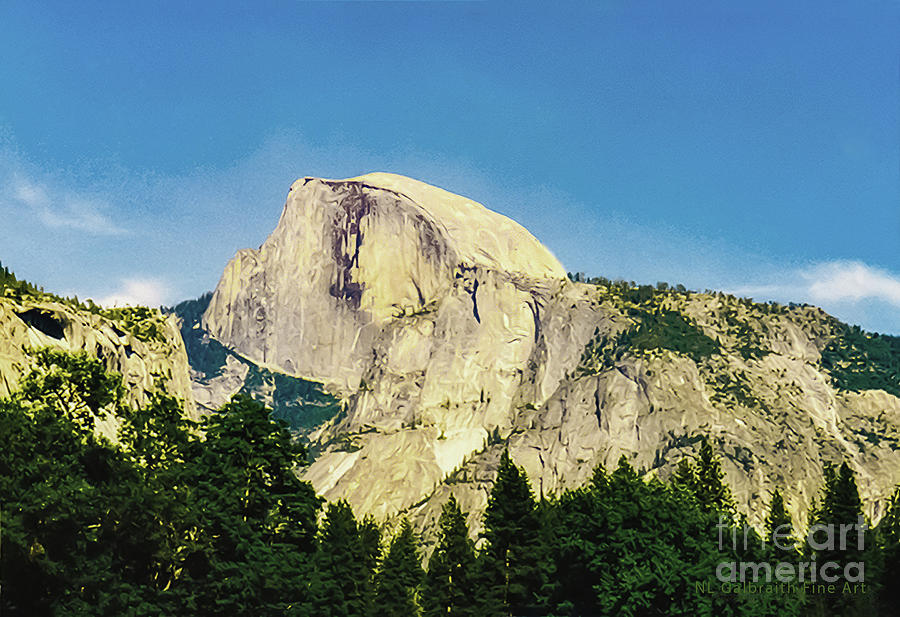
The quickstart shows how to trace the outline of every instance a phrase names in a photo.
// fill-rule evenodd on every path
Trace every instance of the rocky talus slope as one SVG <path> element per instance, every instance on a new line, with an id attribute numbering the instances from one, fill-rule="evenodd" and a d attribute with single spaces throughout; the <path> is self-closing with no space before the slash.
<path id="1" fill-rule="evenodd" d="M 821 484 L 823 462 L 847 459 L 857 473 L 870 516 L 877 519 L 885 497 L 900 480 L 900 347 L 893 338 L 868 336 L 850 329 L 814 307 L 756 304 L 729 296 L 608 283 L 572 283 L 555 257 L 520 225 L 467 199 L 407 178 L 386 174 L 372 174 L 348 180 L 301 179 L 291 189 L 277 228 L 258 250 L 242 250 L 228 265 L 195 330 L 222 345 L 234 359 L 207 373 L 207 379 L 236 377 L 228 388 L 243 387 L 245 366 L 321 384 L 340 401 L 305 431 L 315 459 L 304 475 L 328 499 L 346 498 L 356 510 L 387 519 L 401 512 L 430 527 L 447 495 L 454 493 L 477 527 L 502 447 L 527 471 L 537 493 L 550 494 L 585 481 L 596 464 L 614 465 L 623 454 L 644 471 L 665 477 L 682 455 L 690 455 L 701 435 L 708 435 L 720 454 L 739 507 L 757 518 L 775 485 L 785 487 L 791 512 L 801 524 Z"/>
<path id="2" fill-rule="evenodd" d="M 199 419 L 191 391 L 190 369 L 186 352 L 175 319 L 150 309 L 89 309 L 84 305 L 45 294 L 21 294 L 5 293 L 0 287 L 0 398 L 16 390 L 20 379 L 33 365 L 32 351 L 44 347 L 52 347 L 74 352 L 83 351 L 101 360 L 108 370 L 122 375 L 127 404 L 139 406 L 148 402 L 148 394 L 160 385 L 184 402 L 185 414 L 192 419 Z M 117 418 L 111 416 L 97 426 L 99 433 L 115 440 Z"/>

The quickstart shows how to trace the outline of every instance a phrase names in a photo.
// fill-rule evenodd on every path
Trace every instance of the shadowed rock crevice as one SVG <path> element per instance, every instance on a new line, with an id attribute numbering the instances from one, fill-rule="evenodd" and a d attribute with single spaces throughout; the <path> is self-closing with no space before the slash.
<path id="1" fill-rule="evenodd" d="M 55 313 L 38 309 L 31 309 L 16 314 L 19 318 L 28 325 L 54 339 L 61 340 L 64 338 L 64 322 L 57 317 Z"/>

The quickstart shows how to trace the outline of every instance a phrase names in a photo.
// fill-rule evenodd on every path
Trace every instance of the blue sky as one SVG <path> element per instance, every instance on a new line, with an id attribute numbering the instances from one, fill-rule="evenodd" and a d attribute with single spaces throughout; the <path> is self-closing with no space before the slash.
<path id="1" fill-rule="evenodd" d="M 51 290 L 103 299 L 171 303 L 213 289 L 227 261 L 239 247 L 258 246 L 274 227 L 290 182 L 305 175 L 346 177 L 377 170 L 405 174 L 471 197 L 523 223 L 572 270 L 641 282 L 669 281 L 767 299 L 816 303 L 845 320 L 877 331 L 900 333 L 900 36 L 900 4 L 895 0 L 829 7 L 829 3 L 611 2 L 538 4 L 479 2 L 34 3 L 4 0 L 0 11 L 0 261 Z"/>

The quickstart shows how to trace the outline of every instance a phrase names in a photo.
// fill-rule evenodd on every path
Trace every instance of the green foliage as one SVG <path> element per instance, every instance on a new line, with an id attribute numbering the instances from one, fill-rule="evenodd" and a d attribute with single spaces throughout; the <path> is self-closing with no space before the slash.
<path id="1" fill-rule="evenodd" d="M 419 614 L 418 592 L 424 576 L 415 536 L 408 520 L 403 518 L 398 532 L 391 542 L 386 555 L 375 577 L 375 601 L 379 615 L 386 617 L 414 617 Z"/>
<path id="2" fill-rule="evenodd" d="M 654 349 L 668 349 L 687 356 L 697 362 L 719 351 L 718 343 L 703 333 L 698 326 L 681 314 L 673 311 L 660 311 L 644 314 L 636 328 L 627 331 L 620 337 L 619 345 L 631 349 L 647 350 Z"/>
<path id="3" fill-rule="evenodd" d="M 615 362 L 628 352 L 635 353 L 659 349 L 666 349 L 689 357 L 695 361 L 699 362 L 720 350 L 719 344 L 708 336 L 691 320 L 679 312 L 642 307 L 631 309 L 632 315 L 638 321 L 635 325 L 613 337 L 604 336 L 597 330 L 585 348 L 576 371 L 576 376 L 589 375 L 615 366 Z"/>
<path id="4" fill-rule="evenodd" d="M 102 408 L 104 402 L 94 389 L 96 375 L 86 367 L 83 356 L 65 360 L 56 356 L 49 377 L 45 365 L 26 378 L 30 390 L 0 404 L 0 488 L 3 528 L 3 549 L 0 559 L 3 583 L 0 611 L 5 615 L 134 614 L 138 607 L 155 603 L 167 578 L 167 563 L 173 552 L 166 524 L 167 498 L 148 485 L 127 454 L 97 440 L 86 427 L 94 423 L 90 414 Z M 36 384 L 50 382 L 67 395 L 42 398 Z M 73 368 L 74 376 L 63 373 L 65 367 Z"/>
<path id="5" fill-rule="evenodd" d="M 623 456 L 612 475 L 598 468 L 589 486 L 562 494 L 554 508 L 557 512 L 553 560 L 557 565 L 559 586 L 555 594 L 555 615 L 587 615 L 796 615 L 797 607 L 775 599 L 775 606 L 760 605 L 756 599 L 716 593 L 697 593 L 697 583 L 716 583 L 715 573 L 718 562 L 742 558 L 730 550 L 719 550 L 716 531 L 719 514 L 701 509 L 691 493 L 696 489 L 697 475 L 692 465 L 680 466 L 680 485 L 666 485 L 656 480 L 644 481 Z M 730 527 L 724 535 L 730 537 Z"/>
<path id="6" fill-rule="evenodd" d="M 785 561 L 795 556 L 796 552 L 793 548 L 795 544 L 795 538 L 793 532 L 792 521 L 786 509 L 780 490 L 776 489 L 773 494 L 768 515 L 765 521 L 766 540 L 773 542 L 773 548 L 778 556 Z M 775 540 L 777 536 L 777 546 Z"/>
<path id="7" fill-rule="evenodd" d="M 687 458 L 682 458 L 677 464 L 671 479 L 671 487 L 693 502 L 699 509 L 708 514 L 726 516 L 729 520 L 734 516 L 735 508 L 730 490 L 725 481 L 719 458 L 714 452 L 709 440 L 705 435 L 699 439 L 700 445 L 696 463 Z"/>
<path id="8" fill-rule="evenodd" d="M 163 313 L 158 309 L 139 306 L 126 306 L 99 310 L 99 314 L 115 322 L 124 330 L 130 333 L 136 338 L 144 342 L 165 342 L 166 323 Z"/>
<path id="9" fill-rule="evenodd" d="M 875 530 L 881 555 L 881 574 L 886 583 L 878 591 L 878 614 L 890 615 L 900 604 L 900 587 L 896 583 L 896 577 L 900 570 L 900 486 L 894 490 L 890 499 L 886 513 Z"/>
<path id="10" fill-rule="evenodd" d="M 19 280 L 11 271 L 0 262 L 0 296 L 6 296 L 19 300 L 25 297 L 39 297 L 43 296 L 43 291 L 29 282 L 23 280 Z"/>
<path id="11" fill-rule="evenodd" d="M 856 524 L 862 515 L 862 505 L 854 475 L 848 464 L 844 461 L 838 469 L 834 469 L 830 464 L 826 466 L 824 474 L 825 479 L 821 504 L 816 512 L 817 521 L 825 524 L 836 523 L 843 523 Z"/>
<path id="12" fill-rule="evenodd" d="M 177 399 L 158 391 L 138 410 L 121 403 L 121 380 L 88 356 L 47 350 L 36 354 L 37 368 L 23 379 L 23 390 L 0 404 L 0 513 L 3 523 L 1 612 L 5 615 L 33 615 L 306 617 L 445 616 L 451 617 L 624 615 L 791 616 L 802 614 L 876 615 L 873 596 L 812 598 L 804 608 L 802 597 L 697 592 L 697 584 L 715 584 L 716 565 L 722 561 L 795 561 L 795 555 L 774 550 L 751 532 L 749 547 L 718 546 L 717 525 L 726 539 L 735 531 L 731 496 L 710 441 L 700 437 L 697 459 L 680 461 L 669 483 L 644 478 L 623 458 L 611 475 L 599 466 L 585 487 L 536 503 L 525 474 L 504 450 L 484 519 L 484 547 L 476 552 L 458 504 L 451 498 L 441 511 L 438 544 L 423 575 L 413 526 L 404 520 L 381 560 L 381 530 L 370 516 L 358 522 L 347 502 L 331 503 L 317 524 L 321 501 L 295 473 L 306 455 L 284 424 L 271 419 L 267 408 L 240 394 L 198 426 L 185 419 Z M 892 580 L 900 561 L 900 491 L 877 531 L 877 542 L 856 553 L 841 550 L 840 561 L 860 557 L 873 567 L 867 581 Z M 862 509 L 852 470 L 846 465 L 826 469 L 822 498 L 812 522 L 855 524 Z M 118 446 L 95 437 L 93 428 L 98 419 L 113 414 L 120 424 Z M 774 493 L 766 522 L 767 532 L 790 521 L 780 492 Z M 882 614 L 892 614 L 895 585 L 876 586 Z M 823 550 L 814 555 L 819 563 L 838 556 Z"/>
<path id="13" fill-rule="evenodd" d="M 22 380 L 22 391 L 0 404 L 0 486 L 4 548 L 0 556 L 3 586 L 0 608 L 4 615 L 295 615 L 310 607 L 308 585 L 320 499 L 294 472 L 304 453 L 284 427 L 271 422 L 264 407 L 245 397 L 238 397 L 204 422 L 205 439 L 185 417 L 177 401 L 160 391 L 137 411 L 121 406 L 121 378 L 104 373 L 99 362 L 85 355 L 39 349 L 36 368 Z M 119 419 L 119 446 L 94 437 L 95 421 L 112 413 Z"/>
<path id="14" fill-rule="evenodd" d="M 837 386 L 842 389 L 856 391 L 880 389 L 900 398 L 900 337 L 869 333 L 862 330 L 857 326 L 848 326 L 844 324 L 836 324 L 836 334 L 822 352 L 821 364 L 833 377 Z"/>
<path id="15" fill-rule="evenodd" d="M 64 297 L 44 291 L 44 289 L 24 280 L 20 280 L 6 267 L 0 263 L 0 297 L 7 297 L 17 301 L 47 301 L 60 303 L 73 309 L 85 311 L 98 315 L 103 310 L 89 299 L 84 303 L 80 302 L 77 297 Z"/>
<path id="16" fill-rule="evenodd" d="M 591 301 L 607 303 L 632 321 L 631 326 L 615 335 L 595 330 L 593 338 L 586 344 L 574 374 L 575 378 L 595 374 L 613 368 L 625 354 L 639 355 L 649 351 L 666 349 L 705 364 L 703 374 L 713 373 L 716 379 L 711 381 L 713 399 L 724 404 L 734 403 L 767 411 L 765 404 L 753 394 L 741 374 L 715 375 L 714 362 L 718 356 L 731 355 L 740 356 L 747 363 L 771 353 L 767 342 L 780 320 L 769 316 L 787 315 L 789 319 L 808 330 L 812 336 L 824 335 L 821 313 L 803 305 L 782 306 L 775 303 L 755 303 L 751 300 L 708 290 L 701 297 L 695 292 L 688 292 L 684 287 L 658 283 L 655 287 L 622 281 L 610 281 L 601 277 L 587 278 L 582 274 L 570 275 L 571 280 L 594 283 L 599 288 Z M 692 306 L 710 314 L 702 328 L 689 315 Z"/>
<path id="17" fill-rule="evenodd" d="M 733 402 L 748 408 L 767 410 L 766 403 L 754 395 L 752 388 L 748 382 L 745 374 L 739 370 L 720 370 L 711 374 L 705 381 L 713 387 L 710 396 L 711 400 L 725 404 Z"/>
<path id="18" fill-rule="evenodd" d="M 170 467 L 159 478 L 175 488 L 174 494 L 187 508 L 175 511 L 174 521 L 180 543 L 174 570 L 180 573 L 173 592 L 177 604 L 190 615 L 284 615 L 311 603 L 305 581 L 312 567 L 312 555 L 315 549 L 316 519 L 321 501 L 309 485 L 296 477 L 295 469 L 304 463 L 305 453 L 282 424 L 272 422 L 265 407 L 247 397 L 237 395 L 218 412 L 207 417 L 201 426 L 205 439 L 190 438 L 183 453 L 168 457 Z M 159 418 L 148 426 L 172 427 L 164 404 Z M 137 450 L 141 459 L 149 458 L 144 450 Z"/>
<path id="19" fill-rule="evenodd" d="M 139 467 L 149 475 L 187 463 L 191 444 L 198 427 L 194 422 L 185 417 L 181 402 L 160 388 L 150 393 L 150 400 L 148 404 L 136 410 L 124 408 L 119 412 L 123 421 L 118 432 L 119 443 L 126 449 Z"/>
<path id="20" fill-rule="evenodd" d="M 299 480 L 294 472 L 297 467 L 305 463 L 305 450 L 281 423 L 272 423 L 264 406 L 246 396 L 236 395 L 221 411 L 206 418 L 203 424 L 205 439 L 202 450 L 196 455 L 188 469 L 188 485 L 195 487 L 193 495 L 205 514 L 203 527 L 215 540 L 216 551 L 210 558 L 211 563 L 224 556 L 231 562 L 250 556 L 247 538 L 253 537 L 264 546 L 279 545 L 291 550 L 309 553 L 313 550 L 316 531 L 315 519 L 321 502 L 308 484 Z"/>
<path id="21" fill-rule="evenodd" d="M 161 343 L 166 341 L 165 317 L 159 309 L 138 306 L 133 308 L 129 306 L 105 309 L 95 304 L 89 299 L 84 302 L 79 301 L 77 297 L 62 297 L 45 291 L 28 282 L 19 280 L 8 269 L 0 264 L 0 297 L 6 296 L 18 301 L 28 300 L 57 302 L 77 311 L 81 311 L 101 316 L 114 322 L 116 326 L 129 333 L 139 340 L 149 343 Z"/>
<path id="22" fill-rule="evenodd" d="M 31 353 L 36 367 L 21 381 L 21 399 L 44 405 L 70 420 L 81 435 L 93 433 L 95 421 L 118 411 L 124 392 L 120 375 L 107 373 L 101 362 L 84 352 L 69 353 L 55 348 L 40 348 Z"/>
<path id="23" fill-rule="evenodd" d="M 692 460 L 686 457 L 679 460 L 671 478 L 670 483 L 673 489 L 681 491 L 685 496 L 696 500 L 696 496 L 699 489 L 699 479 L 696 467 Z"/>
<path id="24" fill-rule="evenodd" d="M 865 525 L 862 509 L 862 505 L 854 475 L 848 464 L 844 461 L 838 469 L 827 463 L 824 470 L 824 482 L 820 504 L 811 515 L 813 524 L 832 529 L 833 545 L 816 550 L 809 547 L 811 555 L 820 563 L 835 562 L 841 567 L 850 562 L 869 562 L 870 570 L 875 561 L 872 543 L 872 534 L 868 531 L 861 532 L 861 542 L 855 526 L 861 522 Z M 811 602 L 811 614 L 837 614 L 851 616 L 873 614 L 869 596 L 859 596 L 837 593 L 814 597 Z M 853 533 L 847 534 L 846 546 L 840 546 L 840 525 L 846 525 Z M 823 530 L 810 534 L 819 542 L 826 542 L 828 535 Z"/>
<path id="25" fill-rule="evenodd" d="M 667 349 L 699 361 L 720 351 L 719 343 L 708 336 L 689 318 L 680 311 L 672 309 L 670 299 L 679 297 L 687 292 L 682 285 L 673 286 L 659 282 L 656 287 L 648 285 L 637 285 L 633 282 L 613 281 L 600 277 L 586 279 L 579 273 L 573 280 L 595 284 L 600 290 L 597 298 L 610 302 L 619 310 L 634 320 L 633 326 L 612 337 L 602 333 L 597 329 L 583 351 L 581 359 L 575 373 L 576 376 L 590 375 L 615 366 L 615 362 L 628 352 L 635 353 L 659 349 Z"/>
<path id="26" fill-rule="evenodd" d="M 714 452 L 708 438 L 704 437 L 701 442 L 697 464 L 697 486 L 695 492 L 698 504 L 703 510 L 714 513 L 733 516 L 735 509 L 730 490 L 724 479 L 724 475 L 719 458 Z"/>
<path id="27" fill-rule="evenodd" d="M 240 392 L 252 396 L 264 390 L 264 386 L 271 385 L 273 418 L 284 421 L 292 430 L 303 432 L 308 431 L 336 416 L 340 410 L 340 399 L 328 393 L 320 383 L 290 376 L 250 364 L 250 369 Z"/>
<path id="28" fill-rule="evenodd" d="M 541 588 L 540 567 L 541 553 L 540 526 L 533 495 L 524 471 L 513 463 L 506 449 L 501 456 L 497 475 L 484 516 L 484 535 L 486 546 L 484 557 L 488 574 L 487 585 L 492 588 L 488 593 L 501 599 L 505 610 L 514 615 L 537 615 L 542 613 L 543 608 L 536 593 Z"/>
<path id="29" fill-rule="evenodd" d="M 880 522 L 877 529 L 880 538 L 884 545 L 900 545 L 900 486 L 894 490 L 890 499 L 884 516 Z"/>
<path id="30" fill-rule="evenodd" d="M 165 309 L 176 315 L 180 321 L 180 329 L 191 367 L 208 379 L 218 376 L 225 365 L 228 357 L 233 355 L 226 347 L 214 339 L 210 338 L 201 327 L 201 319 L 211 300 L 213 294 L 209 292 L 204 294 L 198 299 L 181 302 L 172 309 Z"/>
<path id="31" fill-rule="evenodd" d="M 439 522 L 438 543 L 429 560 L 422 598 L 423 613 L 425 617 L 475 617 L 475 601 L 473 597 L 473 589 L 475 585 L 475 557 L 474 546 L 469 536 L 466 521 L 453 494 L 443 506 Z"/>
<path id="32" fill-rule="evenodd" d="M 373 549 L 377 550 L 378 544 L 372 545 L 372 527 L 365 533 L 361 533 L 351 508 L 344 500 L 328 505 L 319 536 L 318 549 L 315 556 L 315 568 L 311 586 L 312 602 L 314 614 L 324 617 L 369 617 L 375 615 L 374 592 L 374 564 L 378 555 Z"/>
<path id="33" fill-rule="evenodd" d="M 729 334 L 735 337 L 739 342 L 736 351 L 746 360 L 760 358 L 770 353 L 763 346 L 763 340 L 758 328 L 762 325 L 757 314 L 749 313 L 747 317 L 741 318 L 738 312 L 739 305 L 730 304 L 725 307 L 722 314 Z M 770 304 L 756 304 L 752 306 L 761 314 L 768 314 L 771 308 Z"/>

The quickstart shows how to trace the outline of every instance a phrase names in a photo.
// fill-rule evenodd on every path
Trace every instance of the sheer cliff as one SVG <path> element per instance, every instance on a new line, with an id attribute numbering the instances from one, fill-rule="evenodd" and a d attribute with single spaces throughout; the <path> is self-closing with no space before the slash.
<path id="1" fill-rule="evenodd" d="M 320 389 L 340 400 L 304 430 L 315 459 L 304 475 L 327 499 L 347 498 L 356 510 L 387 519 L 402 511 L 428 526 L 451 491 L 471 515 L 476 528 L 502 447 L 524 466 L 538 493 L 548 494 L 584 482 L 598 462 L 611 466 L 624 454 L 640 469 L 665 476 L 682 455 L 691 453 L 701 435 L 708 435 L 720 454 L 741 509 L 758 514 L 774 486 L 788 487 L 790 510 L 800 523 L 819 489 L 823 461 L 848 460 L 857 473 L 870 516 L 877 518 L 884 499 L 900 478 L 900 385 L 897 340 L 853 331 L 814 307 L 759 304 L 721 294 L 600 282 L 589 284 L 570 281 L 557 259 L 521 226 L 473 201 L 411 179 L 388 174 L 371 174 L 347 180 L 302 179 L 293 184 L 276 229 L 258 250 L 243 250 L 229 263 L 196 329 L 232 354 L 233 387 L 243 387 L 242 365 L 323 385 Z"/>

